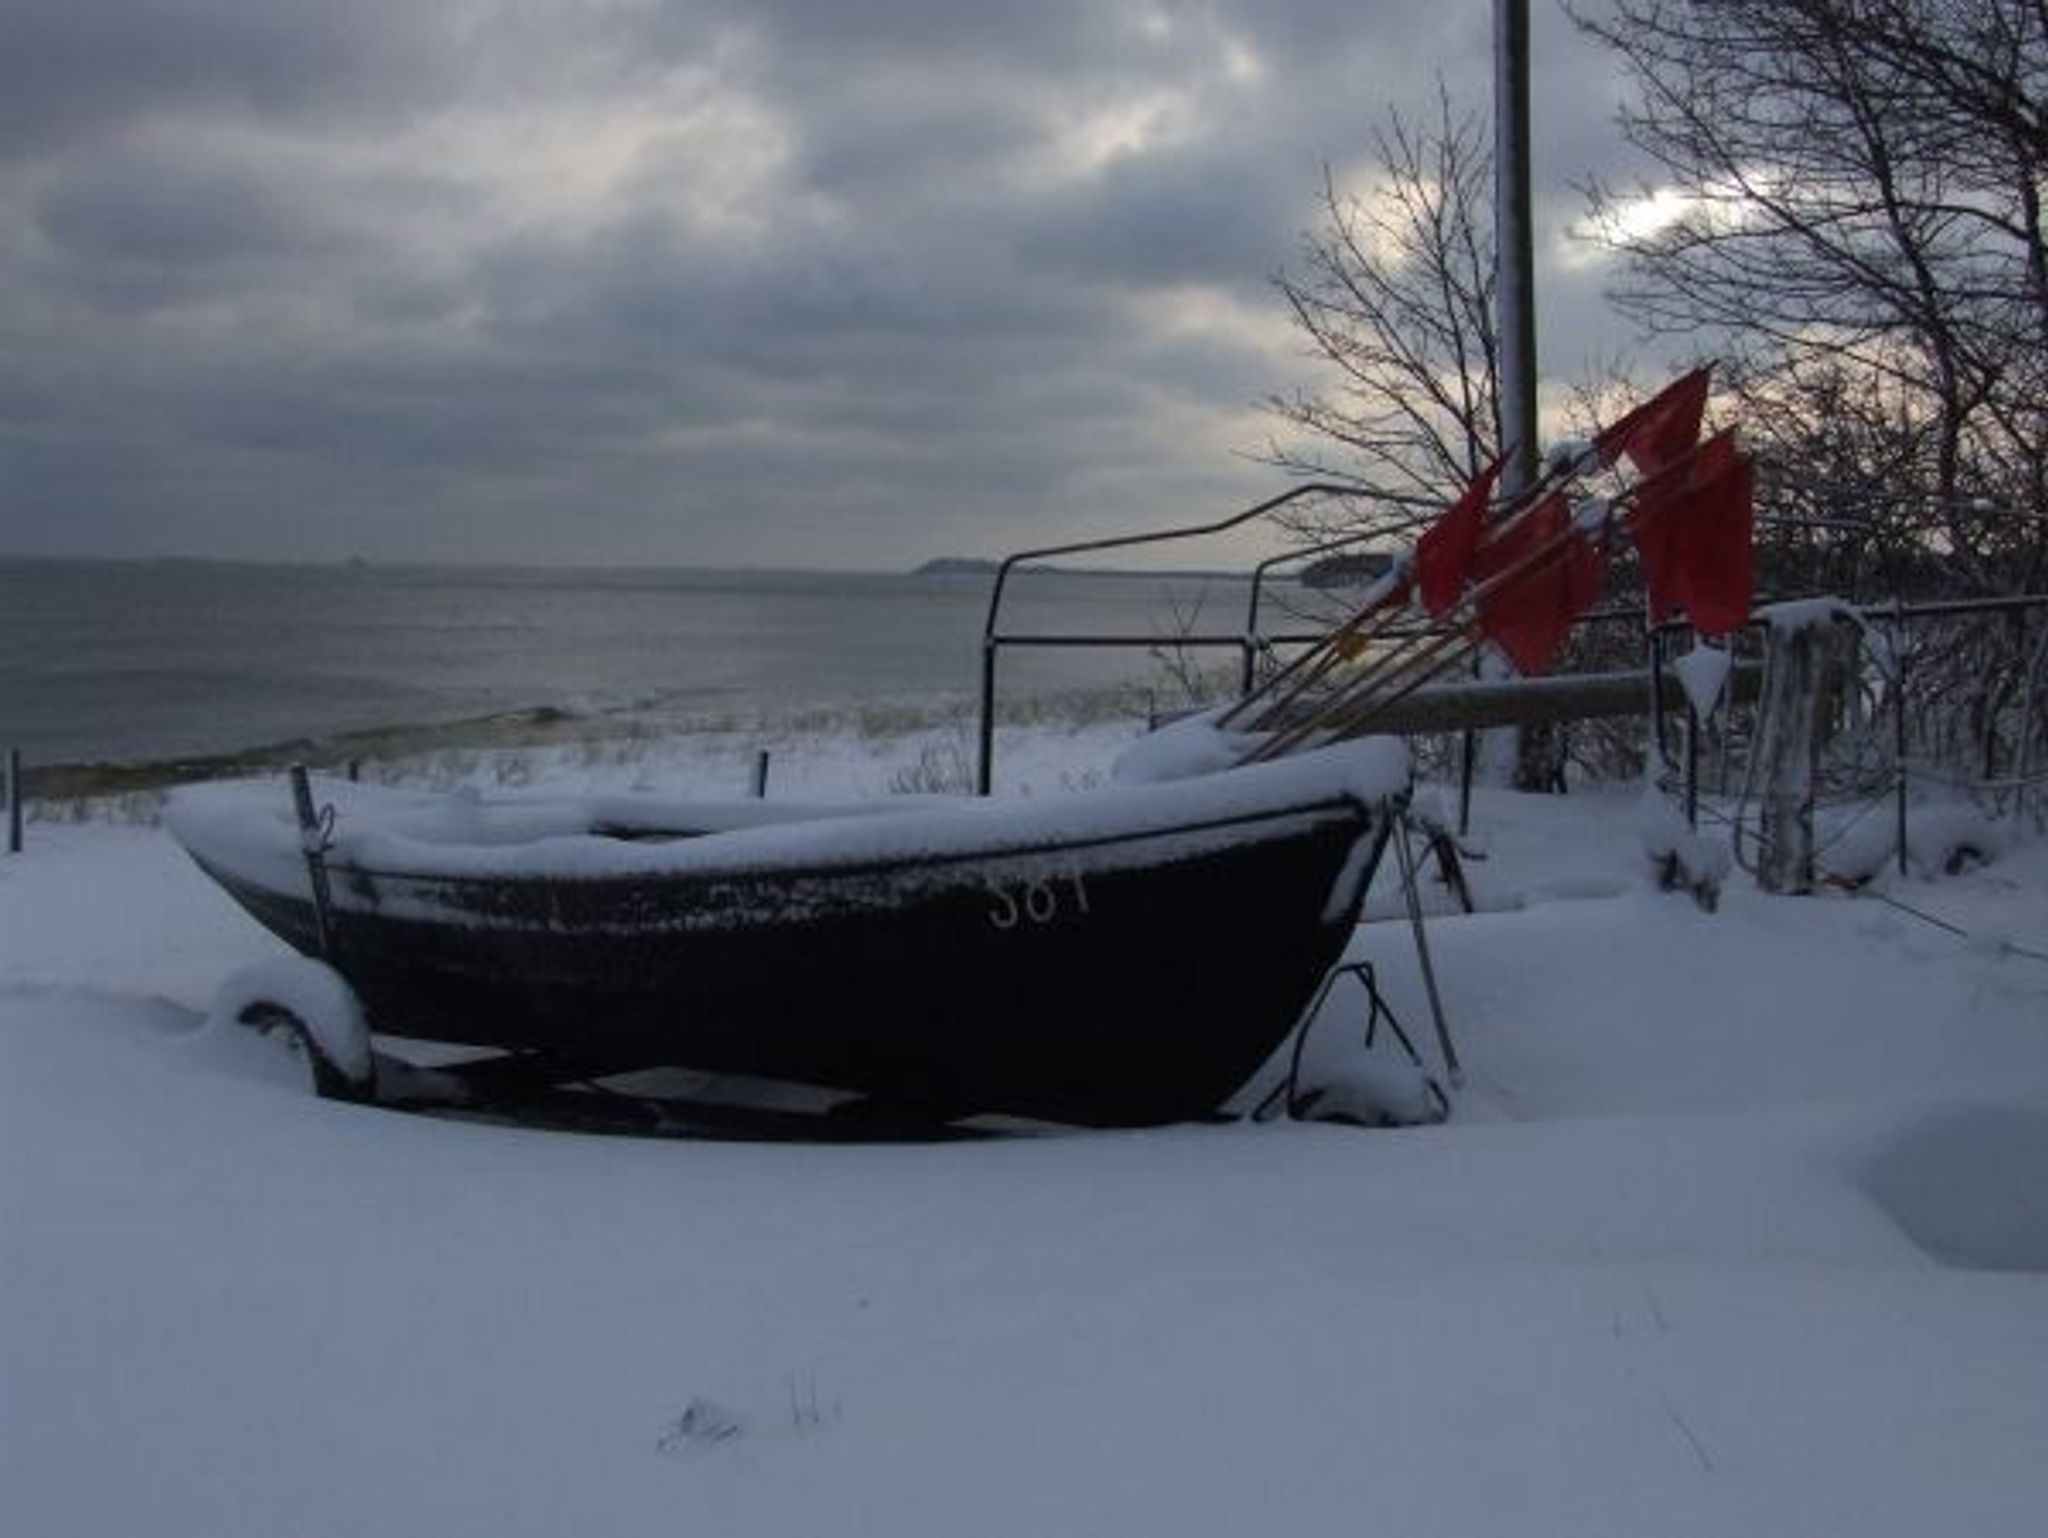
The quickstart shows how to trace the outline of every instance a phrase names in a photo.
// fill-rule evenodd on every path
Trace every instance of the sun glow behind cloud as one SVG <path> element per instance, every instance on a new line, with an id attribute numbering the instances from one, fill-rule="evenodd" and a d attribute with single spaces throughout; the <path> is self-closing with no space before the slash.
<path id="1" fill-rule="evenodd" d="M 1613 204 L 1603 216 L 1589 217 L 1571 224 L 1562 232 L 1554 254 L 1564 266 L 1577 270 L 1593 269 L 1605 263 L 1614 249 L 1625 249 L 1652 239 L 1699 212 L 1702 203 L 1695 194 L 1670 186 L 1662 186 Z"/>

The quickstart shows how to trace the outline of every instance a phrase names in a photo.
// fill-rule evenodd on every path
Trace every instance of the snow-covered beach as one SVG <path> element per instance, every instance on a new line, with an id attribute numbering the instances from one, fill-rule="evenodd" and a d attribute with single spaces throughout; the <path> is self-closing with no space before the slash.
<path id="1" fill-rule="evenodd" d="M 1474 816 L 1480 913 L 1434 919 L 1430 937 L 1468 1079 L 1447 1125 L 1392 1131 L 1248 1124 L 925 1146 L 766 1146 L 588 1137 L 317 1102 L 275 1045 L 206 1020 L 221 979 L 276 948 L 146 822 L 37 823 L 0 879 L 0 1527 L 27 1535 L 1106 1534 L 2013 1534 L 2037 1527 L 2048 1489 L 2048 962 L 2048 842 L 2015 836 L 1989 864 L 1952 877 L 1884 877 L 1878 895 L 1771 898 L 1737 875 L 1711 915 L 1649 879 L 1632 790 L 1552 797 L 1482 793 Z M 567 749 L 463 766 L 488 782 L 733 794 L 746 756 L 736 742 L 595 759 Z M 930 748 L 823 734 L 777 740 L 774 794 L 872 794 L 934 771 Z M 1021 731 L 1002 745 L 1012 792 L 1053 795 L 1096 783 L 1129 724 Z M 1419 1041 L 1429 1020 L 1413 950 L 1384 890 L 1354 943 Z M 1318 1042 L 1356 1040 L 1357 1014 L 1323 1024 Z"/>

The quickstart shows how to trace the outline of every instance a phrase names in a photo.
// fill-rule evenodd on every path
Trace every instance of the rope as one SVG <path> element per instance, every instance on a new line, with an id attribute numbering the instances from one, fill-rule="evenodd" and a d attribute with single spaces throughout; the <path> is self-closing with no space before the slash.
<path id="1" fill-rule="evenodd" d="M 1958 937 L 1971 944 L 1986 943 L 1964 928 L 1938 916 L 1924 911 L 1880 891 L 1858 888 L 1853 895 L 1861 897 L 1870 897 L 1920 921 Z M 1994 943 L 1999 951 L 2043 963 L 2048 965 L 2048 954 L 2008 941 L 2000 940 Z"/>
<path id="2" fill-rule="evenodd" d="M 1854 897 L 1872 899 L 1972 944 L 1993 944 L 2001 952 L 2048 964 L 2048 954 L 2010 941 L 1987 942 L 1963 927 L 1870 886 L 1865 879 L 1851 878 L 1822 870 L 1816 862 L 1816 877 Z M 1737 833 L 1754 839 L 1760 847 L 1770 847 L 1773 841 L 1766 839 L 1760 829 L 1748 833 L 1728 814 L 1703 807 L 1703 814 L 1736 827 Z M 1839 841 L 1848 828 L 1882 803 L 1874 797 L 1832 837 L 1815 851 L 1816 856 Z"/>

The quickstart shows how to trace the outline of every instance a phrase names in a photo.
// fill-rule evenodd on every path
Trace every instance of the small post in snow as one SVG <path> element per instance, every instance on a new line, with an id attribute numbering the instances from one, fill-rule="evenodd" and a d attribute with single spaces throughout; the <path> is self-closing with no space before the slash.
<path id="1" fill-rule="evenodd" d="M 8 853 L 19 854 L 23 848 L 23 801 L 21 755 L 18 747 L 8 750 L 6 782 L 8 813 Z"/>
<path id="2" fill-rule="evenodd" d="M 1788 894 L 1810 893 L 1816 884 L 1815 783 L 1818 762 L 1832 725 L 1831 691 L 1838 685 L 1840 641 L 1832 612 L 1817 609 L 1772 623 L 1767 636 L 1766 680 L 1760 741 L 1762 797 L 1761 850 L 1757 872 L 1759 885 L 1769 891 Z"/>
<path id="3" fill-rule="evenodd" d="M 1894 700 L 1893 724 L 1895 765 L 1895 852 L 1898 875 L 1905 877 L 1909 870 L 1909 784 L 1907 762 L 1908 735 L 1906 686 L 1907 652 L 1904 600 L 1895 598 L 1892 648 Z"/>
<path id="4" fill-rule="evenodd" d="M 1697 708 L 1688 700 L 1685 713 L 1684 762 L 1684 810 L 1688 826 L 1697 831 L 1699 817 L 1699 784 L 1701 721 Z"/>
<path id="5" fill-rule="evenodd" d="M 757 799 L 766 799 L 770 757 L 769 749 L 757 750 L 753 767 L 751 783 L 751 795 Z"/>
<path id="6" fill-rule="evenodd" d="M 331 918 L 331 893 L 325 861 L 330 834 L 331 808 L 325 816 L 315 807 L 305 764 L 295 763 L 289 766 L 288 774 L 304 857 L 308 872 L 318 949 L 322 959 L 333 961 L 333 932 Z"/>

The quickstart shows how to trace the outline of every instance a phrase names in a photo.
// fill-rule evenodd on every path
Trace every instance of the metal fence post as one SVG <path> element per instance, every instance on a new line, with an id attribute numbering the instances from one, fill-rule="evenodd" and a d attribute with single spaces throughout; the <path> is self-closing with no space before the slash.
<path id="1" fill-rule="evenodd" d="M 1700 790 L 1699 777 L 1701 721 L 1697 710 L 1688 697 L 1685 720 L 1684 808 L 1688 826 L 1696 830 L 1698 826 Z"/>
<path id="2" fill-rule="evenodd" d="M 304 858 L 308 873 L 319 955 L 330 962 L 334 959 L 331 892 L 325 860 L 330 828 L 313 802 L 308 771 L 303 763 L 289 765 L 288 775 Z"/>
<path id="3" fill-rule="evenodd" d="M 1894 713 L 1896 866 L 1901 878 L 1908 874 L 1908 768 L 1907 761 L 1908 727 L 1906 694 L 1908 649 L 1903 599 L 1895 599 L 1893 649 L 1895 708 Z"/>
<path id="4" fill-rule="evenodd" d="M 994 705 L 997 640 L 993 634 L 986 634 L 983 639 L 978 730 L 978 750 L 976 793 L 986 798 L 992 793 L 994 745 Z"/>

